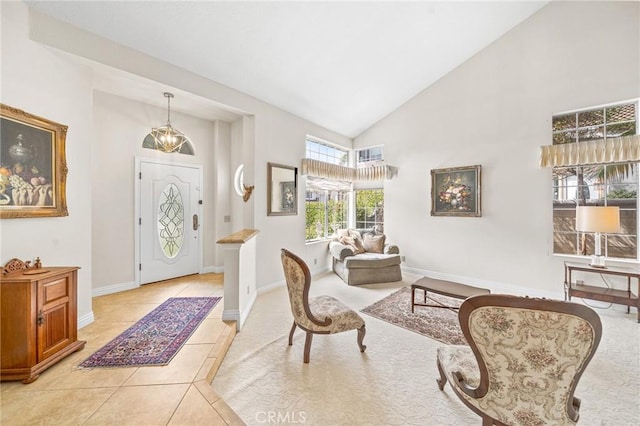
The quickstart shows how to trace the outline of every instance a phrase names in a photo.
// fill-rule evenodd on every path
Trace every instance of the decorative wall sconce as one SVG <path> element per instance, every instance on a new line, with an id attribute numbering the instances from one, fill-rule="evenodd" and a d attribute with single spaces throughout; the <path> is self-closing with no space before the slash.
<path id="1" fill-rule="evenodd" d="M 253 188 L 254 190 L 254 185 L 249 186 L 244 184 L 243 185 L 244 190 L 243 193 L 243 201 L 246 202 L 249 200 L 252 194 Z"/>

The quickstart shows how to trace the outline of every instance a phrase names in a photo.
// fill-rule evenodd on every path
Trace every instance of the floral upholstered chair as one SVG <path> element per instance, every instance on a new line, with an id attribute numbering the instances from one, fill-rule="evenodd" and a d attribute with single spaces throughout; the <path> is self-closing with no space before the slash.
<path id="1" fill-rule="evenodd" d="M 309 298 L 311 279 L 309 268 L 303 260 L 286 249 L 281 249 L 281 257 L 294 321 L 289 336 L 289 345 L 292 346 L 295 328 L 299 327 L 306 332 L 306 338 L 304 352 L 304 363 L 309 363 L 311 342 L 313 334 L 332 334 L 357 329 L 357 341 L 361 352 L 365 351 L 366 347 L 363 343 L 366 330 L 364 320 L 354 311 L 336 299 L 326 295 Z"/>
<path id="2" fill-rule="evenodd" d="M 441 377 L 437 380 L 440 391 L 448 380 L 454 392 L 468 407 L 481 416 L 484 425 L 523 425 L 527 426 L 572 425 L 578 421 L 580 400 L 573 395 L 579 379 L 598 347 L 603 332 L 599 316 L 589 307 L 569 302 L 502 295 L 481 295 L 467 298 L 460 307 L 459 318 L 462 330 L 470 346 L 453 346 L 439 347 L 437 353 L 437 366 Z"/>

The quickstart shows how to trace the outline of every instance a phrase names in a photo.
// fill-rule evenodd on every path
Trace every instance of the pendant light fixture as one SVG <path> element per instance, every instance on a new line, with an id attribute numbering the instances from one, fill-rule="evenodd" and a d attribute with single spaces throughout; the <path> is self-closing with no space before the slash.
<path id="1" fill-rule="evenodd" d="M 165 91 L 163 95 L 167 98 L 168 108 L 167 122 L 164 126 L 153 128 L 150 133 L 153 138 L 155 145 L 155 149 L 168 153 L 179 152 L 184 143 L 189 144 L 188 139 L 183 133 L 172 127 L 170 120 L 170 100 L 175 96 L 171 93 Z"/>

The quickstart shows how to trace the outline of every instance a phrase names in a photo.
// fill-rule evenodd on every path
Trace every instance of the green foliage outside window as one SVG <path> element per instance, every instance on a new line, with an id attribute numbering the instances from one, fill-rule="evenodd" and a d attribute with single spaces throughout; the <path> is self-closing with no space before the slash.
<path id="1" fill-rule="evenodd" d="M 331 198 L 325 203 L 323 200 L 327 198 L 325 194 L 317 197 L 317 200 L 311 200 L 306 202 L 306 222 L 305 237 L 306 241 L 321 239 L 326 238 L 333 234 L 335 229 L 347 227 L 348 219 L 348 207 L 346 195 L 334 192 L 330 194 Z"/>
<path id="2" fill-rule="evenodd" d="M 372 189 L 368 190 L 360 190 L 356 191 L 356 228 L 371 228 L 375 226 L 383 227 L 384 221 L 384 191 L 381 189 Z M 383 229 L 378 230 L 383 231 Z"/>

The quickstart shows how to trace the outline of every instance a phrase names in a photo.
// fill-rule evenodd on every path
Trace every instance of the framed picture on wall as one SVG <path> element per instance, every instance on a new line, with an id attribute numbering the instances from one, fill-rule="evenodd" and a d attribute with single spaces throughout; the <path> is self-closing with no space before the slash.
<path id="1" fill-rule="evenodd" d="M 267 216 L 297 215 L 297 168 L 292 166 L 277 164 L 269 162 L 267 166 Z"/>
<path id="2" fill-rule="evenodd" d="M 464 216 L 481 217 L 481 165 L 473 165 L 475 166 L 458 167 L 442 169 L 435 169 L 431 170 L 432 191 L 431 198 L 431 216 Z"/>
<path id="3" fill-rule="evenodd" d="M 68 216 L 66 201 L 66 185 L 67 167 L 65 155 L 66 126 L 0 103 L 0 218 L 19 218 Z"/>

